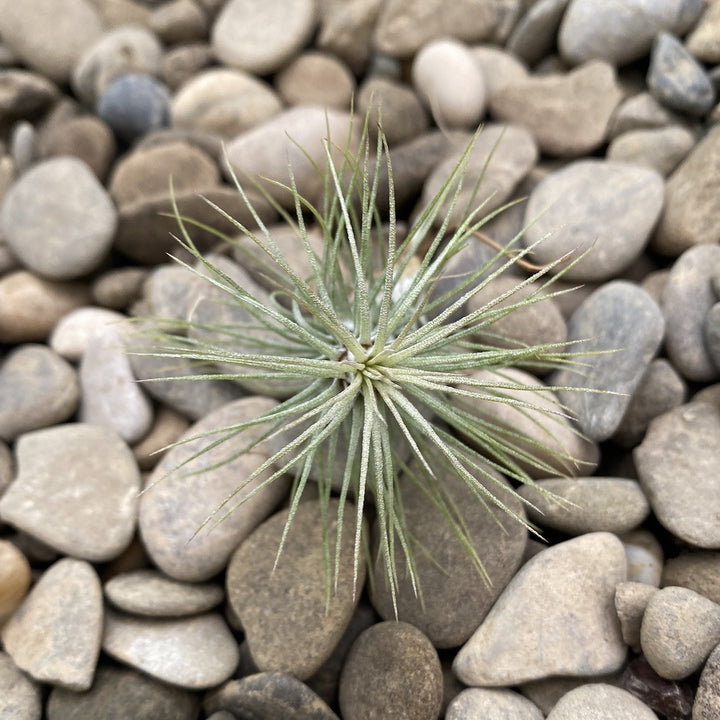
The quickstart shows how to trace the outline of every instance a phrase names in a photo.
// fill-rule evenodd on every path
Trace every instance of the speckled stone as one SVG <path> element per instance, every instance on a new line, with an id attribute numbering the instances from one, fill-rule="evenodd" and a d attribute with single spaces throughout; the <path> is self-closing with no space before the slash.
<path id="1" fill-rule="evenodd" d="M 3 699 L 4 705 L 3 712 L 8 720 L 41 720 L 43 710 L 42 691 L 41 685 L 30 678 L 18 668 L 7 653 L 0 651 L 0 695 Z"/>
<path id="2" fill-rule="evenodd" d="M 615 585 L 626 578 L 626 561 L 622 543 L 610 533 L 591 533 L 553 546 L 536 555 L 522 567 L 502 593 L 479 628 L 456 655 L 453 667 L 458 678 L 467 685 L 506 686 L 556 675 L 588 677 L 602 675 L 618 670 L 625 661 L 626 650 L 613 604 Z"/>
<path id="3" fill-rule="evenodd" d="M 245 503 L 215 527 L 211 524 L 198 533 L 200 527 L 238 486 L 269 457 L 264 447 L 258 448 L 218 467 L 212 473 L 199 471 L 222 461 L 247 444 L 259 431 L 254 428 L 194 459 L 191 457 L 211 442 L 206 438 L 200 437 L 202 433 L 250 420 L 272 409 L 275 404 L 270 398 L 241 398 L 222 406 L 188 429 L 182 439 L 195 439 L 171 449 L 156 467 L 148 482 L 149 486 L 141 497 L 139 527 L 146 548 L 155 565 L 175 579 L 195 582 L 209 579 L 225 567 L 232 552 L 267 516 L 285 495 L 288 485 L 287 479 L 279 479 Z M 266 470 L 253 480 L 234 501 L 242 499 L 271 474 Z"/>
<path id="4" fill-rule="evenodd" d="M 25 432 L 47 427 L 66 420 L 72 416 L 77 408 L 80 395 L 77 375 L 74 368 L 47 346 L 38 344 L 24 344 L 15 348 L 4 358 L 0 367 L 0 437 L 6 440 L 13 440 Z"/>
<path id="5" fill-rule="evenodd" d="M 32 578 L 30 565 L 24 554 L 12 543 L 6 540 L 0 540 L 0 627 L 7 620 L 22 602 L 30 587 Z"/>
<path id="6" fill-rule="evenodd" d="M 640 640 L 642 618 L 649 599 L 659 590 L 655 586 L 645 583 L 629 581 L 618 583 L 615 590 L 615 607 L 620 622 L 623 639 L 628 646 L 632 648 L 635 653 L 640 653 L 641 649 Z"/>
<path id="7" fill-rule="evenodd" d="M 643 441 L 633 453 L 639 478 L 654 513 L 662 524 L 677 537 L 695 546 L 711 549 L 720 547 L 720 528 L 717 519 L 720 508 L 720 487 L 716 481 L 716 469 L 720 460 L 720 447 L 717 440 L 720 429 L 720 408 L 704 403 L 690 403 L 680 406 L 653 420 Z"/>
<path id="8" fill-rule="evenodd" d="M 80 560 L 65 558 L 58 561 L 45 571 L 20 608 L 2 629 L 1 636 L 5 648 L 18 666 L 37 680 L 79 691 L 91 688 L 100 649 L 103 620 L 102 593 L 98 576 L 90 564 Z"/>
<path id="9" fill-rule="evenodd" d="M 287 673 L 277 672 L 254 673 L 239 680 L 231 680 L 216 691 L 210 694 L 203 705 L 208 713 L 213 713 L 212 717 L 221 712 L 232 713 L 231 717 L 256 717 L 265 720 L 338 720 L 337 716 L 324 701 L 302 682 Z"/>
<path id="10" fill-rule="evenodd" d="M 628 691 L 614 686 L 602 683 L 590 683 L 572 690 L 562 697 L 547 716 L 547 720 L 577 720 L 577 718 L 590 718 L 620 720 L 657 720 L 657 716 L 650 708 Z"/>
<path id="11" fill-rule="evenodd" d="M 373 626 L 361 634 L 354 644 L 346 661 L 340 681 L 339 702 L 343 720 L 362 720 L 375 717 L 413 718 L 413 720 L 435 720 L 440 712 L 442 700 L 442 671 L 437 652 L 425 635 L 412 625 L 402 622 L 382 622 Z"/>
<path id="12" fill-rule="evenodd" d="M 353 585 L 354 513 L 352 506 L 346 507 L 337 586 L 328 600 L 323 550 L 322 525 L 318 503 L 309 500 L 299 504 L 280 558 L 275 566 L 279 546 L 288 517 L 288 510 L 277 512 L 250 534 L 233 555 L 228 566 L 227 577 L 228 600 L 243 627 L 252 657 L 259 670 L 288 672 L 301 680 L 307 679 L 322 666 L 338 643 L 350 621 L 365 579 L 365 564 L 360 556 L 357 585 Z M 335 556 L 338 501 L 332 500 L 328 509 L 328 528 L 331 558 Z"/>
<path id="13" fill-rule="evenodd" d="M 662 576 L 662 586 L 668 586 L 672 585 L 684 587 L 693 590 L 720 605 L 720 551 L 691 550 L 682 552 L 679 556 L 670 559 L 664 564 Z"/>
<path id="14" fill-rule="evenodd" d="M 109 252 L 117 224 L 117 212 L 107 193 L 87 164 L 77 158 L 66 156 L 43 161 L 30 169 L 12 186 L 4 199 L 0 213 L 0 224 L 9 247 L 28 268 L 47 278 L 55 280 L 70 280 L 82 277 L 98 267 Z"/>
<path id="15" fill-rule="evenodd" d="M 501 720 L 501 718 L 513 718 L 513 720 L 543 720 L 544 716 L 542 712 L 535 704 L 518 693 L 507 689 L 475 688 L 467 688 L 454 697 L 448 706 L 445 715 L 445 720 L 473 720 L 479 718 L 486 720 Z"/>
<path id="16" fill-rule="evenodd" d="M 720 644 L 711 653 L 707 660 L 700 676 L 693 709 L 693 720 L 718 720 L 720 716 Z"/>
<path id="17" fill-rule="evenodd" d="M 221 615 L 215 613 L 200 615 L 189 618 L 163 620 L 128 616 L 107 610 L 102 645 L 104 651 L 124 663 L 164 682 L 191 690 L 201 690 L 219 685 L 231 676 L 239 661 L 238 645 Z"/>
<path id="18" fill-rule="evenodd" d="M 95 562 L 103 562 L 117 557 L 129 544 L 135 529 L 140 483 L 139 471 L 129 448 L 113 430 L 75 422 L 26 433 L 16 443 L 18 470 L 16 479 L 0 500 L 0 517 L 60 552 Z"/>
<path id="19" fill-rule="evenodd" d="M 182 583 L 172 579 L 153 569 L 142 569 L 123 573 L 112 578 L 105 583 L 104 590 L 106 596 L 115 607 L 127 613 L 153 617 L 183 617 L 209 611 L 222 602 L 224 598 L 223 588 L 216 584 L 198 584 Z"/>
<path id="20" fill-rule="evenodd" d="M 106 720 L 125 720 L 129 718 L 136 720 L 196 720 L 198 700 L 193 693 L 165 684 L 132 669 L 101 665 L 98 669 L 91 689 L 83 693 L 72 692 L 63 688 L 52 689 L 47 704 L 47 720 L 88 720 L 96 718 Z"/>

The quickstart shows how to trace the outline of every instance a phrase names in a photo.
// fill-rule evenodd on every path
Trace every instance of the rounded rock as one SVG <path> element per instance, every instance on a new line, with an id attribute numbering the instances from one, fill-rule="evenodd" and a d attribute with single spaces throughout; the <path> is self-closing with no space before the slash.
<path id="1" fill-rule="evenodd" d="M 412 76 L 413 84 L 433 115 L 437 124 L 441 127 L 449 129 L 475 129 L 484 114 L 486 94 L 482 72 L 468 47 L 454 40 L 436 40 L 424 46 L 415 56 L 412 67 Z"/>
<path id="2" fill-rule="evenodd" d="M 43 697 L 41 685 L 31 679 L 19 669 L 7 653 L 0 651 L 0 695 L 3 699 L 8 712 L 14 714 L 6 716 L 11 720 L 41 720 L 43 709 Z"/>
<path id="3" fill-rule="evenodd" d="M 627 645 L 631 647 L 635 653 L 640 653 L 641 649 L 640 640 L 642 618 L 649 600 L 658 590 L 655 586 L 640 582 L 629 581 L 618 583 L 615 592 L 615 607 L 621 627 L 623 639 Z"/>
<path id="4" fill-rule="evenodd" d="M 21 607 L 2 629 L 1 636 L 5 648 L 18 666 L 39 681 L 65 687 L 75 691 L 84 691 L 91 687 L 100 650 L 103 620 L 102 592 L 99 579 L 93 567 L 85 561 L 64 557 L 45 571 L 33 588 Z"/>
<path id="5" fill-rule="evenodd" d="M 117 557 L 129 544 L 135 529 L 140 481 L 138 468 L 130 451 L 116 433 L 104 427 L 73 423 L 27 433 L 20 437 L 16 445 L 18 476 L 0 500 L 0 517 L 58 551 L 94 562 L 103 562 Z"/>
<path id="6" fill-rule="evenodd" d="M 2 91 L 0 95 L 0 120 L 7 122 L 22 118 L 32 118 L 46 110 L 48 106 L 58 98 L 59 91 L 56 85 L 46 78 L 30 71 L 10 68 L 0 70 L 0 87 Z"/>
<path id="7" fill-rule="evenodd" d="M 219 685 L 231 676 L 239 661 L 238 644 L 221 615 L 215 613 L 200 615 L 189 618 L 163 620 L 128 616 L 107 609 L 102 647 L 104 651 L 121 662 L 163 682 L 191 690 L 201 690 Z"/>
<path id="8" fill-rule="evenodd" d="M 61 84 L 67 81 L 75 64 L 85 51 L 101 36 L 103 28 L 101 18 L 93 3 L 86 0 L 29 0 L 19 3 L 12 0 L 1 0 L 0 5 L 0 34 L 3 40 L 26 65 L 52 80 Z"/>
<path id="9" fill-rule="evenodd" d="M 175 92 L 205 70 L 213 63 L 213 57 L 210 45 L 203 43 L 192 43 L 177 46 L 168 50 L 163 57 L 161 65 L 160 77 L 168 88 Z"/>
<path id="10" fill-rule="evenodd" d="M 81 160 L 71 157 L 58 157 L 37 164 L 17 181 L 5 196 L 0 217 L 0 225 L 10 249 L 28 268 L 47 278 L 55 280 L 68 280 L 83 277 L 98 267 L 110 250 L 117 224 L 117 213 L 110 198 L 90 168 Z"/>
<path id="11" fill-rule="evenodd" d="M 608 147 L 606 154 L 608 160 L 618 161 L 652 168 L 664 176 L 668 176 L 692 149 L 695 143 L 695 135 L 684 127 L 674 125 L 657 129 L 642 129 L 629 131 L 615 137 Z"/>
<path id="12" fill-rule="evenodd" d="M 375 717 L 413 718 L 413 720 L 436 720 L 440 712 L 443 692 L 442 670 L 437 653 L 428 639 L 415 627 L 406 623 L 388 621 L 374 625 L 360 635 L 353 645 L 344 665 L 339 687 L 339 705 L 344 720 L 368 720 Z"/>
<path id="13" fill-rule="evenodd" d="M 445 715 L 445 720 L 472 720 L 479 717 L 485 720 L 501 720 L 506 717 L 514 720 L 543 720 L 544 716 L 541 710 L 532 702 L 518 693 L 510 690 L 502 689 L 478 688 L 467 688 L 454 697 L 448 706 Z"/>
<path id="14" fill-rule="evenodd" d="M 550 174 L 534 188 L 527 203 L 524 223 L 529 226 L 521 239 L 527 247 L 543 239 L 533 252 L 534 263 L 547 264 L 572 252 L 574 260 L 587 249 L 589 253 L 566 271 L 564 278 L 571 280 L 595 281 L 612 279 L 640 256 L 663 209 L 664 185 L 662 177 L 652 169 L 605 160 L 588 159 L 576 161 Z"/>
<path id="15" fill-rule="evenodd" d="M 506 44 L 507 49 L 516 56 L 530 65 L 534 65 L 552 53 L 555 48 L 559 26 L 568 5 L 569 0 L 540 0 L 529 7 L 513 29 Z"/>
<path id="16" fill-rule="evenodd" d="M 680 539 L 701 548 L 714 549 L 720 547 L 720 527 L 716 519 L 720 513 L 720 487 L 716 481 L 716 469 L 720 460 L 720 446 L 717 441 L 720 430 L 720 408 L 706 403 L 691 402 L 680 406 L 653 420 L 643 441 L 634 451 L 633 455 L 639 479 L 654 512 L 661 524 Z"/>
<path id="17" fill-rule="evenodd" d="M 693 550 L 683 552 L 678 556 L 667 561 L 663 567 L 662 580 L 662 586 L 680 586 L 690 589 L 720 605 L 720 552 L 712 551 Z"/>
<path id="18" fill-rule="evenodd" d="M 193 0 L 172 0 L 155 9 L 151 14 L 149 20 L 149 27 L 163 42 L 169 45 L 187 43 L 206 40 L 208 32 L 208 17 L 201 6 Z"/>
<path id="19" fill-rule="evenodd" d="M 625 660 L 626 650 L 613 604 L 615 586 L 626 578 L 626 561 L 623 547 L 617 537 L 608 533 L 591 533 L 553 546 L 537 554 L 523 566 L 506 587 L 477 631 L 459 651 L 452 667 L 459 680 L 470 685 L 505 686 L 558 675 L 577 677 L 597 676 L 620 670 Z M 553 627 L 553 633 L 544 632 L 547 627 Z"/>
<path id="20" fill-rule="evenodd" d="M 146 471 L 153 469 L 165 453 L 168 446 L 177 441 L 188 429 L 189 423 L 184 416 L 160 404 L 155 413 L 154 424 L 142 441 L 131 448 L 141 470 Z"/>
<path id="21" fill-rule="evenodd" d="M 658 720 L 656 715 L 650 708 L 628 691 L 614 686 L 602 683 L 590 683 L 579 687 L 563 695 L 547 716 L 547 720 L 575 720 L 579 718 L 591 718 L 599 720 Z"/>
<path id="22" fill-rule="evenodd" d="M 317 12 L 314 0 L 279 0 L 261 5 L 251 0 L 230 0 L 225 5 L 213 25 L 211 37 L 212 46 L 217 58 L 224 64 L 258 75 L 270 74 L 286 64 L 309 40 L 317 24 Z"/>
<path id="23" fill-rule="evenodd" d="M 64 421 L 71 417 L 78 407 L 79 395 L 78 379 L 74 368 L 52 350 L 44 345 L 29 344 L 19 346 L 5 357 L 0 368 L 0 437 L 6 440 L 13 440 L 24 433 L 53 425 Z"/>
<path id="24" fill-rule="evenodd" d="M 96 106 L 96 114 L 109 125 L 122 141 L 129 144 L 152 131 L 170 126 L 170 93 L 162 83 L 154 78 L 144 74 L 131 73 L 122 75 L 111 82 L 98 100 Z"/>
<path id="25" fill-rule="evenodd" d="M 693 720 L 718 720 L 720 704 L 720 644 L 711 653 L 707 660 L 701 674 L 693 707 Z"/>
<path id="26" fill-rule="evenodd" d="M 297 57 L 277 75 L 274 82 L 279 96 L 289 105 L 306 104 L 324 106 L 342 110 L 348 110 L 355 90 L 355 79 L 349 68 L 341 61 L 332 55 L 317 51 L 307 51 Z"/>
<path id="27" fill-rule="evenodd" d="M 50 347 L 64 359 L 74 362 L 80 360 L 93 336 L 109 326 L 117 326 L 117 330 L 126 326 L 127 318 L 120 313 L 100 307 L 89 306 L 76 309 L 63 316 L 54 328 L 49 341 Z"/>
<path id="28" fill-rule="evenodd" d="M 689 52 L 696 58 L 704 63 L 713 64 L 720 63 L 720 7 L 715 3 L 710 3 L 697 24 L 685 40 L 685 44 Z"/>
<path id="29" fill-rule="evenodd" d="M 171 114 L 174 127 L 217 134 L 227 138 L 232 138 L 268 120 L 282 111 L 282 102 L 267 83 L 242 70 L 226 68 L 212 68 L 199 73 L 178 89 L 172 101 Z"/>
<path id="30" fill-rule="evenodd" d="M 640 637 L 643 654 L 653 669 L 662 677 L 673 680 L 683 679 L 700 669 L 714 647 L 720 643 L 720 606 L 689 589 L 669 586 L 659 590 L 650 597 L 643 617 Z"/>
<path id="31" fill-rule="evenodd" d="M 27 594 L 32 580 L 30 564 L 24 554 L 13 544 L 6 540 L 0 540 L 0 628 L 15 611 Z"/>

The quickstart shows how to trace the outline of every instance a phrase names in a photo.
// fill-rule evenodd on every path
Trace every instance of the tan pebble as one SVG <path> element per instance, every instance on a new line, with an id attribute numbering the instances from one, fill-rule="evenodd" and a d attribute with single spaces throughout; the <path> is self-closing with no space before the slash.
<path id="1" fill-rule="evenodd" d="M 19 607 L 27 593 L 31 582 L 31 570 L 30 565 L 24 554 L 12 543 L 0 539 L 0 626 Z"/>
<path id="2" fill-rule="evenodd" d="M 188 420 L 181 414 L 169 408 L 161 406 L 156 413 L 155 422 L 149 433 L 138 443 L 132 449 L 135 457 L 141 470 L 151 470 L 165 453 L 159 452 L 164 448 L 178 439 L 189 426 Z"/>

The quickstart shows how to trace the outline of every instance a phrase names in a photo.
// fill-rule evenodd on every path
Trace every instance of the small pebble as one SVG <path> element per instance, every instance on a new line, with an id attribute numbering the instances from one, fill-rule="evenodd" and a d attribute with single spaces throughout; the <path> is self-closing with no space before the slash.
<path id="1" fill-rule="evenodd" d="M 628 646 L 636 653 L 641 652 L 640 637 L 642 618 L 649 599 L 659 590 L 655 586 L 640 582 L 629 581 L 618 583 L 615 590 L 615 608 L 620 622 L 623 639 Z"/>
<path id="2" fill-rule="evenodd" d="M 10 68 L 0 70 L 0 80 L 3 90 L 0 100 L 0 120 L 7 122 L 17 119 L 30 117 L 31 118 L 46 110 L 49 105 L 58 98 L 59 92 L 58 87 L 52 82 L 41 75 L 25 70 Z"/>
<path id="3" fill-rule="evenodd" d="M 445 714 L 445 720 L 472 720 L 477 717 L 486 720 L 499 720 L 505 717 L 515 720 L 543 720 L 544 716 L 540 709 L 532 702 L 514 691 L 502 689 L 476 688 L 470 688 L 462 691 L 450 702 Z"/>
<path id="4" fill-rule="evenodd" d="M 346 661 L 340 681 L 339 702 L 343 720 L 361 720 L 371 717 L 406 717 L 415 720 L 436 720 L 440 712 L 442 700 L 442 674 L 440 662 L 436 651 L 426 636 L 413 626 L 407 623 L 390 621 L 376 624 L 361 634 L 353 645 Z"/>
<path id="5" fill-rule="evenodd" d="M 668 586 L 672 585 L 688 588 L 720 605 L 720 552 L 714 551 L 692 550 L 683 552 L 678 556 L 667 560 L 663 568 L 662 579 L 662 586 Z"/>
<path id="6" fill-rule="evenodd" d="M 201 690 L 216 686 L 227 680 L 233 673 L 239 661 L 239 653 L 237 643 L 221 615 L 215 613 L 199 615 L 189 618 L 162 620 L 129 616 L 106 610 L 105 626 L 102 644 L 104 652 L 127 665 L 163 682 L 190 690 Z"/>
<path id="7" fill-rule="evenodd" d="M 547 716 L 547 720 L 576 720 L 580 718 L 596 718 L 600 720 L 658 720 L 656 714 L 646 705 L 629 692 L 615 686 L 599 683 L 590 683 L 572 690 L 562 697 Z"/>
<path id="8" fill-rule="evenodd" d="M 21 551 L 13 544 L 6 540 L 0 540 L 0 628 L 22 602 L 27 594 L 31 583 L 31 568 L 27 559 Z"/>
<path id="9" fill-rule="evenodd" d="M 534 65 L 553 52 L 556 42 L 559 26 L 568 5 L 569 0 L 539 0 L 530 6 L 513 29 L 506 44 L 507 49 L 516 56 L 530 65 Z"/>
<path id="10" fill-rule="evenodd" d="M 658 675 L 642 656 L 632 659 L 621 676 L 621 686 L 667 720 L 684 720 L 691 716 L 693 701 L 693 687 L 688 683 L 668 680 Z"/>
<path id="11" fill-rule="evenodd" d="M 49 342 L 52 349 L 66 360 L 74 362 L 80 360 L 88 345 L 94 335 L 100 333 L 109 326 L 121 332 L 121 328 L 126 327 L 126 317 L 121 313 L 94 306 L 87 306 L 72 311 L 59 320 L 50 337 Z"/>
<path id="12" fill-rule="evenodd" d="M 192 0 L 172 0 L 161 5 L 151 13 L 149 20 L 149 27 L 157 36 L 160 40 L 169 45 L 186 43 L 205 40 L 208 35 L 208 19 L 201 6 Z"/>
<path id="13" fill-rule="evenodd" d="M 355 89 L 355 79 L 349 68 L 337 58 L 332 55 L 316 51 L 308 51 L 299 55 L 276 76 L 274 84 L 279 95 L 288 105 L 311 104 L 342 110 L 349 110 Z"/>
<path id="14" fill-rule="evenodd" d="M 133 453 L 141 470 L 145 471 L 153 469 L 163 455 L 167 446 L 177 441 L 187 431 L 189 424 L 188 420 L 182 415 L 167 407 L 160 405 L 155 412 L 153 425 L 140 443 L 133 446 Z"/>
<path id="15" fill-rule="evenodd" d="M 686 48 L 697 60 L 711 65 L 720 63 L 720 7 L 715 3 L 709 3 L 705 11 L 697 24 L 685 39 Z"/>
<path id="16" fill-rule="evenodd" d="M 5 652 L 0 651 L 0 696 L 5 704 L 4 713 L 9 720 L 41 720 L 43 712 L 43 694 L 41 685 L 29 677 L 17 667 L 10 655 Z"/>
<path id="17" fill-rule="evenodd" d="M 699 720 L 718 720 L 720 716 L 720 644 L 711 653 L 707 660 L 701 673 L 693 708 L 693 717 Z"/>
<path id="18" fill-rule="evenodd" d="M 659 587 L 661 583 L 661 576 L 663 571 L 664 553 L 662 547 L 655 536 L 649 531 L 641 528 L 626 533 L 621 536 L 627 559 L 627 580 L 631 582 L 639 582 Z"/>
<path id="19" fill-rule="evenodd" d="M 657 129 L 642 129 L 629 131 L 615 137 L 608 147 L 606 154 L 607 159 L 653 168 L 663 176 L 668 176 L 692 149 L 695 143 L 695 135 L 684 127 L 674 125 Z"/>
<path id="20" fill-rule="evenodd" d="M 64 558 L 55 563 L 44 573 L 26 598 L 21 607 L 2 628 L 1 635 L 5 649 L 17 665 L 37 680 L 77 691 L 87 690 L 91 687 L 100 650 L 103 620 L 102 592 L 98 576 L 90 564 L 82 560 Z"/>

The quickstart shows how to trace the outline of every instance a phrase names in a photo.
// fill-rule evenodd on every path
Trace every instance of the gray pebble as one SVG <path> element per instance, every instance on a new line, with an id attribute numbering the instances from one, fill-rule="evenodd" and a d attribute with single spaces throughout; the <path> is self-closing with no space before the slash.
<path id="1" fill-rule="evenodd" d="M 512 579 L 475 633 L 456 655 L 453 667 L 459 679 L 468 685 L 505 686 L 556 675 L 590 677 L 617 671 L 625 661 L 626 649 L 612 604 L 616 584 L 626 578 L 626 561 L 622 543 L 610 533 L 591 533 L 550 547 L 530 559 Z"/>
<path id="2" fill-rule="evenodd" d="M 64 557 L 44 572 L 20 608 L 2 628 L 1 635 L 5 649 L 17 665 L 37 680 L 77 691 L 87 690 L 91 687 L 100 650 L 103 620 L 102 592 L 99 579 L 93 567 L 84 561 Z"/>
<path id="3" fill-rule="evenodd" d="M 645 91 L 630 96 L 619 105 L 613 115 L 609 128 L 609 138 L 614 138 L 626 132 L 637 130 L 645 130 L 660 129 L 672 125 L 682 126 L 684 118 L 659 103 L 649 92 Z"/>
<path id="4" fill-rule="evenodd" d="M 692 402 L 678 407 L 653 420 L 643 441 L 633 452 L 639 478 L 653 511 L 662 524 L 678 538 L 701 548 L 717 548 L 720 544 L 720 528 L 717 519 L 720 508 L 720 487 L 716 481 L 716 469 L 720 460 L 720 446 L 717 441 L 720 430 L 720 409 L 709 404 Z"/>
<path id="5" fill-rule="evenodd" d="M 275 404 L 271 399 L 250 397 L 228 403 L 207 415 L 187 431 L 181 440 L 190 440 L 171 449 L 156 467 L 140 500 L 139 528 L 147 551 L 156 566 L 175 579 L 195 582 L 209 579 L 225 567 L 232 552 L 270 513 L 287 491 L 288 479 L 280 478 L 240 507 L 214 528 L 212 523 L 198 534 L 199 528 L 244 479 L 267 459 L 267 450 L 261 446 L 231 461 L 222 463 L 256 437 L 259 431 L 255 427 L 193 459 L 194 455 L 211 443 L 201 434 L 253 419 L 273 408 Z M 271 474 L 266 470 L 232 502 L 239 501 Z M 218 463 L 212 472 L 197 472 Z"/>
<path id="6" fill-rule="evenodd" d="M 543 720 L 544 716 L 540 709 L 533 703 L 518 693 L 507 689 L 471 688 L 461 691 L 450 703 L 445 714 L 445 720 L 472 720 L 479 718 L 486 720 L 502 720 L 507 717 L 516 720 Z"/>
<path id="7" fill-rule="evenodd" d="M 172 579 L 150 568 L 126 572 L 115 576 L 105 583 L 104 589 L 105 595 L 116 608 L 131 614 L 155 617 L 182 617 L 210 611 L 224 600 L 224 592 L 221 586 L 214 584 L 197 584 L 183 583 Z"/>
<path id="8" fill-rule="evenodd" d="M 54 688 L 50 694 L 47 705 L 47 720 L 79 720 L 83 719 L 124 720 L 131 717 L 135 720 L 196 720 L 198 700 L 191 692 L 167 685 L 132 669 L 101 665 L 98 669 L 91 689 L 82 693 L 73 692 L 63 688 Z"/>
<path id="9" fill-rule="evenodd" d="M 624 689 L 603 683 L 590 683 L 572 690 L 563 696 L 548 715 L 546 720 L 577 720 L 577 718 L 591 718 L 599 720 L 658 720 L 656 714 L 646 705 L 632 694 Z"/>
<path id="10" fill-rule="evenodd" d="M 27 433 L 20 437 L 16 445 L 18 472 L 16 479 L 0 500 L 0 517 L 60 552 L 95 562 L 103 562 L 117 557 L 129 544 L 135 529 L 140 481 L 138 468 L 130 450 L 115 432 L 100 426 L 72 423 Z"/>
<path id="11" fill-rule="evenodd" d="M 149 27 L 165 44 L 170 45 L 206 40 L 208 36 L 208 17 L 201 6 L 193 0 L 172 0 L 155 9 L 151 14 L 149 20 Z"/>
<path id="12" fill-rule="evenodd" d="M 639 484 L 631 479 L 591 477 L 587 478 L 556 478 L 537 481 L 537 486 L 523 486 L 518 489 L 519 494 L 531 504 L 526 508 L 530 519 L 542 527 L 558 530 L 570 535 L 579 535 L 591 532 L 603 531 L 621 534 L 635 528 L 645 520 L 651 510 Z M 548 491 L 562 500 L 557 501 L 543 492 Z"/>
<path id="13" fill-rule="evenodd" d="M 705 317 L 704 328 L 704 335 L 707 351 L 716 367 L 720 370 L 720 303 L 715 303 L 710 309 Z"/>
<path id="14" fill-rule="evenodd" d="M 534 188 L 526 205 L 525 224 L 529 226 L 522 239 L 525 246 L 542 241 L 533 251 L 534 262 L 541 264 L 551 263 L 570 253 L 578 262 L 566 270 L 564 278 L 569 280 L 604 281 L 616 277 L 641 254 L 660 215 L 663 206 L 664 188 L 663 178 L 654 170 L 607 160 L 587 159 L 576 161 L 551 173 Z M 567 265 L 561 264 L 558 269 L 563 269 Z"/>
<path id="15" fill-rule="evenodd" d="M 629 581 L 618 583 L 615 590 L 615 608 L 620 622 L 623 639 L 628 646 L 632 648 L 635 653 L 640 653 L 641 649 L 640 640 L 642 620 L 649 599 L 658 591 L 658 587 L 645 583 Z"/>
<path id="16" fill-rule="evenodd" d="M 361 634 L 354 644 L 346 661 L 340 681 L 339 702 L 343 720 L 361 720 L 372 717 L 404 717 L 416 720 L 436 720 L 440 712 L 442 699 L 442 674 L 440 662 L 436 651 L 426 636 L 412 625 L 402 622 L 382 622 L 373 626 Z"/>
<path id="17" fill-rule="evenodd" d="M 702 116 L 709 112 L 716 100 L 716 94 L 711 81 L 703 67 L 689 52 L 678 38 L 670 34 L 662 32 L 654 39 L 647 79 L 647 84 L 650 91 L 659 101 L 674 110 L 694 116 Z"/>
<path id="18" fill-rule="evenodd" d="M 4 199 L 0 216 L 0 225 L 10 248 L 28 268 L 49 279 L 68 280 L 82 277 L 98 267 L 108 254 L 117 225 L 117 212 L 110 198 L 89 167 L 82 161 L 72 157 L 60 157 L 41 162 L 24 174 L 11 188 Z"/>
<path id="19" fill-rule="evenodd" d="M 238 645 L 221 615 L 215 613 L 199 615 L 189 618 L 163 620 L 128 616 L 106 609 L 105 625 L 102 647 L 106 653 L 127 665 L 166 683 L 191 690 L 201 690 L 216 686 L 227 680 L 233 673 L 239 661 Z"/>
<path id="20" fill-rule="evenodd" d="M 711 653 L 706 662 L 701 674 L 693 707 L 693 720 L 718 720 L 720 716 L 720 644 Z"/>
<path id="21" fill-rule="evenodd" d="M 552 53 L 555 48 L 559 26 L 568 5 L 569 0 L 539 0 L 530 6 L 513 29 L 506 45 L 507 49 L 530 65 L 533 65 Z"/>
<path id="22" fill-rule="evenodd" d="M 3 699 L 4 705 L 3 713 L 7 720 L 41 720 L 43 707 L 41 686 L 20 670 L 7 653 L 0 651 L 0 695 Z"/>
<path id="23" fill-rule="evenodd" d="M 250 675 L 238 680 L 231 680 L 209 696 L 204 703 L 205 711 L 214 713 L 212 717 L 221 712 L 232 713 L 232 718 L 255 717 L 265 720 L 338 720 L 337 716 L 324 701 L 306 685 L 291 675 L 283 672 L 265 672 Z"/>
<path id="24" fill-rule="evenodd" d="M 96 108 L 97 115 L 108 124 L 122 141 L 129 144 L 152 131 L 170 126 L 170 93 L 162 83 L 148 75 L 132 73 L 123 75 L 112 81 L 97 101 Z"/>
<path id="25" fill-rule="evenodd" d="M 716 301 L 711 279 L 720 260 L 720 246 L 716 245 L 699 245 L 686 250 L 673 264 L 661 297 L 661 305 L 666 322 L 666 335 L 665 344 L 667 353 L 676 370 L 689 380 L 707 382 L 717 379 L 720 375 L 720 368 L 716 366 L 708 351 L 705 340 L 705 326 L 707 315 Z"/>
<path id="26" fill-rule="evenodd" d="M 303 681 L 314 674 L 330 656 L 349 624 L 365 579 L 365 563 L 361 554 L 355 585 L 353 553 L 355 537 L 354 525 L 355 511 L 351 505 L 346 506 L 337 585 L 334 577 L 326 577 L 322 534 L 323 526 L 318 502 L 309 500 L 299 503 L 280 558 L 276 561 L 289 510 L 274 514 L 247 537 L 230 559 L 227 574 L 227 588 L 228 600 L 242 625 L 253 660 L 260 671 L 276 670 L 287 672 Z M 338 500 L 331 500 L 327 510 L 330 558 L 335 557 Z M 329 582 L 334 588 L 328 597 Z M 300 575 L 304 579 L 300 586 L 297 581 Z"/>
<path id="27" fill-rule="evenodd" d="M 13 440 L 23 433 L 42 428 L 67 420 L 77 409 L 80 395 L 77 375 L 75 369 L 46 345 L 26 344 L 15 348 L 4 358 L 0 367 L 0 437 L 6 440 Z"/>
<path id="28" fill-rule="evenodd" d="M 688 588 L 720 605 L 720 551 L 689 550 L 682 552 L 679 556 L 669 559 L 663 567 L 662 580 L 662 586 L 679 586 Z"/>
<path id="29" fill-rule="evenodd" d="M 583 365 L 577 369 L 571 366 L 557 371 L 552 377 L 552 383 L 561 387 L 578 387 L 579 391 L 559 390 L 558 395 L 565 406 L 577 415 L 581 428 L 592 440 L 599 441 L 607 439 L 613 435 L 619 426 L 633 396 L 663 339 L 664 319 L 658 306 L 644 290 L 627 281 L 616 281 L 604 285 L 590 296 L 573 315 L 568 325 L 568 340 L 576 343 L 576 351 L 583 354 L 578 359 Z"/>
<path id="30" fill-rule="evenodd" d="M 660 590 L 650 597 L 643 617 L 641 631 L 641 645 L 644 656 L 655 671 L 662 677 L 673 680 L 680 680 L 699 670 L 712 650 L 720 641 L 720 606 L 689 589 L 670 586 Z"/>
<path id="31" fill-rule="evenodd" d="M 631 130 L 615 137 L 608 147 L 606 154 L 607 159 L 629 163 L 653 168 L 663 176 L 668 176 L 690 151 L 695 143 L 695 135 L 684 127 L 674 125 L 663 128 Z"/>

